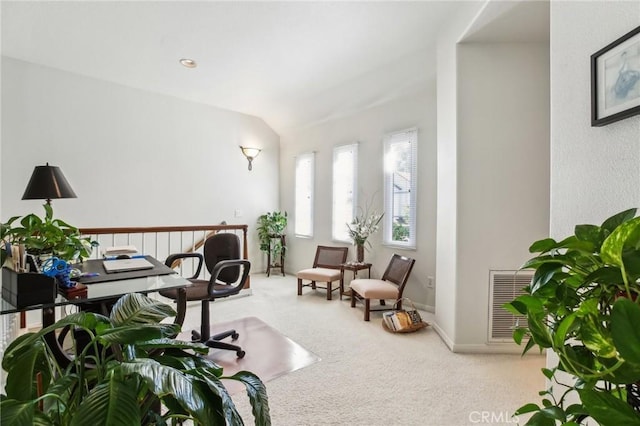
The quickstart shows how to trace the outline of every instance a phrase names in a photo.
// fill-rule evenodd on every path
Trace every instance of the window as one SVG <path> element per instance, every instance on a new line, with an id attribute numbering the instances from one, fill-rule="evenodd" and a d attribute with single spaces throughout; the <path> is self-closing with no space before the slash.
<path id="1" fill-rule="evenodd" d="M 314 173 L 314 152 L 300 155 L 296 157 L 295 168 L 295 231 L 296 236 L 307 237 L 313 237 L 313 231 Z"/>
<path id="2" fill-rule="evenodd" d="M 332 219 L 332 238 L 337 241 L 351 242 L 348 232 L 347 223 L 351 222 L 355 215 L 357 179 L 357 164 L 358 144 L 352 144 L 335 147 L 333 151 L 333 196 Z"/>
<path id="3" fill-rule="evenodd" d="M 384 228 L 384 243 L 391 245 L 409 248 L 415 248 L 416 242 L 416 194 L 417 172 L 417 128 L 387 135 L 384 140 L 384 201 L 385 205 Z"/>

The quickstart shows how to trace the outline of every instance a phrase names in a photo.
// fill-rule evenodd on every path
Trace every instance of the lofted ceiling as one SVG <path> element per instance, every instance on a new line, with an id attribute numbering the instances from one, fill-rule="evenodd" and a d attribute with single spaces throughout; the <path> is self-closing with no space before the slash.
<path id="1" fill-rule="evenodd" d="M 393 1 L 361 2 L 293 1 L 284 2 L 169 1 L 3 1 L 1 6 L 2 30 L 2 55 L 116 83 L 261 117 L 277 132 L 325 121 L 432 87 L 435 80 L 436 34 L 466 2 L 452 1 L 397 2 Z M 179 64 L 180 58 L 191 58 L 198 62 L 198 68 L 188 69 Z"/>

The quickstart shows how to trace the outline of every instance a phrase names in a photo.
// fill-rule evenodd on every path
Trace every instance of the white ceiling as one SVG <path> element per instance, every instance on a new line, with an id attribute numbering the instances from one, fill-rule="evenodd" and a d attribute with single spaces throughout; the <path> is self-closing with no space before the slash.
<path id="1" fill-rule="evenodd" d="M 74 2 L 2 1 L 2 55 L 113 82 L 261 117 L 277 132 L 328 120 L 433 86 L 435 75 L 435 41 L 438 30 L 465 3 L 453 1 L 391 2 L 198 2 L 184 1 Z M 200 65 L 194 69 L 183 68 L 177 61 L 181 58 L 194 58 Z"/>

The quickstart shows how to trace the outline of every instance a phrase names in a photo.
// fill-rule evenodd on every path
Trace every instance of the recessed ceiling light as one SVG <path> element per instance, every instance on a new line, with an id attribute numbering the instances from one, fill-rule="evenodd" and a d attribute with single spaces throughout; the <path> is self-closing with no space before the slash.
<path id="1" fill-rule="evenodd" d="M 186 58 L 184 58 L 179 60 L 179 62 L 184 66 L 188 68 L 193 68 L 197 67 L 197 64 L 195 60 Z"/>

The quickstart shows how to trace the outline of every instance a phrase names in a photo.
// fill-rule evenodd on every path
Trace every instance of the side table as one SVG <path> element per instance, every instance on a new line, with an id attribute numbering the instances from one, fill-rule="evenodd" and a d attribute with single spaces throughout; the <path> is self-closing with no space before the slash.
<path id="1" fill-rule="evenodd" d="M 370 278 L 372 264 L 370 263 L 347 262 L 341 265 L 341 269 L 344 276 L 344 271 L 353 271 L 353 279 L 357 279 L 358 271 L 367 269 L 368 273 L 368 278 Z M 341 283 L 340 294 L 340 299 L 343 295 L 350 296 L 351 292 L 350 290 L 346 291 L 344 289 L 344 279 Z"/>

